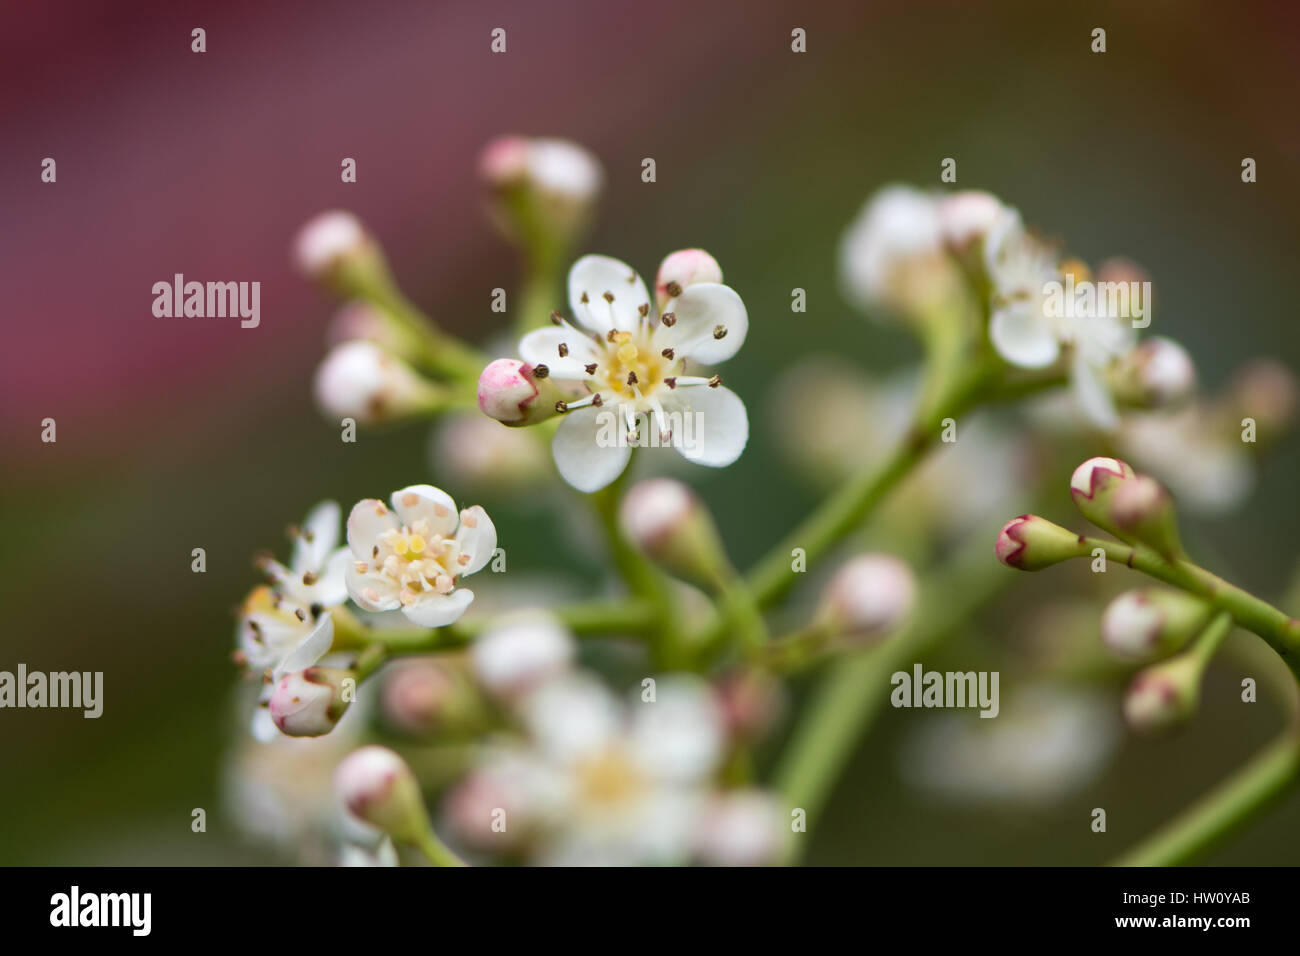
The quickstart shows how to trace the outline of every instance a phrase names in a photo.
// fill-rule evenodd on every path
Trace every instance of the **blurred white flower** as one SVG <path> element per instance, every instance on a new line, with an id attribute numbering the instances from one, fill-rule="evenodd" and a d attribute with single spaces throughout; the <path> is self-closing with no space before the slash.
<path id="1" fill-rule="evenodd" d="M 290 529 L 294 550 L 288 567 L 269 557 L 258 558 L 258 567 L 269 576 L 276 590 L 299 605 L 307 607 L 329 608 L 343 603 L 348 597 L 345 577 L 348 560 L 348 549 L 338 546 L 341 511 L 336 501 L 325 501 L 313 508 L 301 526 Z"/>
<path id="2" fill-rule="evenodd" d="M 1144 472 L 1148 472 L 1168 487 L 1178 499 L 1180 508 L 1205 515 L 1219 515 L 1231 512 L 1249 496 L 1255 484 L 1255 464 L 1236 432 L 1226 432 L 1210 407 L 1198 401 L 1176 411 L 1137 413 L 1126 415 L 1115 441 L 1124 457 Z"/>
<path id="3" fill-rule="evenodd" d="M 400 609 L 411 622 L 424 627 L 443 627 L 458 619 L 474 599 L 473 592 L 457 585 L 461 577 L 477 572 L 491 560 L 497 542 L 496 529 L 485 511 L 477 505 L 457 513 L 453 498 L 431 485 L 413 485 L 393 493 L 391 510 L 378 499 L 365 499 L 354 506 L 347 522 L 348 545 L 355 560 L 346 567 L 347 591 L 360 606 L 372 612 Z"/>
<path id="4" fill-rule="evenodd" d="M 501 427 L 499 423 L 477 412 L 444 415 L 432 431 L 430 461 L 451 487 L 471 487 L 495 490 L 509 489 L 534 478 L 548 468 L 544 446 L 537 440 L 537 436 L 517 429 Z M 532 499 L 524 498 L 519 504 L 526 504 Z"/>
<path id="5" fill-rule="evenodd" d="M 523 610 L 500 618 L 475 639 L 470 651 L 474 672 L 480 683 L 492 694 L 499 697 L 514 698 L 558 676 L 569 668 L 576 655 L 576 644 L 572 635 L 552 614 L 537 610 Z"/>
<path id="6" fill-rule="evenodd" d="M 654 701 L 635 700 L 624 707 L 593 675 L 571 673 L 541 687 L 520 704 L 529 744 L 501 746 L 489 752 L 483 764 L 451 795 L 447 812 L 460 833 L 488 848 L 527 847 L 533 862 L 563 865 L 617 865 L 689 862 L 699 854 L 701 827 L 711 806 L 712 780 L 725 755 L 725 717 L 711 688 L 702 679 L 681 674 L 658 679 Z M 492 808 L 504 809 L 508 823 L 505 832 L 494 831 L 489 825 Z"/>
<path id="7" fill-rule="evenodd" d="M 1120 734 L 1115 705 L 1102 694 L 1055 684 L 1041 683 L 1021 686 L 1003 705 L 996 720 L 980 720 L 955 712 L 938 713 L 919 722 L 905 744 L 902 756 L 903 774 L 913 785 L 955 803 L 994 802 L 1020 804 L 1050 803 L 1089 784 L 1099 774 L 1115 750 Z"/>
<path id="8" fill-rule="evenodd" d="M 716 377 L 685 376 L 686 363 L 713 365 L 734 356 L 746 338 L 749 318 L 741 298 L 726 285 L 708 282 L 693 283 L 667 302 L 662 316 L 657 316 L 644 282 L 632 268 L 611 257 L 588 255 L 574 263 L 567 282 L 575 325 L 555 314 L 556 326 L 528 333 L 519 344 L 520 355 L 537 374 L 585 386 L 590 395 L 556 407 L 565 414 L 551 445 L 560 475 L 579 491 L 594 492 L 621 475 L 636 444 L 670 444 L 691 462 L 717 467 L 729 465 L 740 456 L 748 440 L 748 421 L 744 403 Z M 654 435 L 640 434 L 641 418 Z"/>
<path id="9" fill-rule="evenodd" d="M 277 681 L 287 673 L 301 670 L 314 664 L 329 651 L 334 637 L 333 621 L 329 612 L 318 607 L 314 611 L 286 597 L 265 584 L 254 589 L 241 605 L 237 626 L 237 661 L 256 677 L 267 673 L 272 682 Z"/>
<path id="10" fill-rule="evenodd" d="M 351 417 L 361 425 L 387 421 L 433 406 L 439 399 L 438 390 L 404 362 L 371 341 L 354 339 L 333 347 L 318 367 L 314 381 L 314 393 L 317 404 L 324 415 L 335 420 Z"/>

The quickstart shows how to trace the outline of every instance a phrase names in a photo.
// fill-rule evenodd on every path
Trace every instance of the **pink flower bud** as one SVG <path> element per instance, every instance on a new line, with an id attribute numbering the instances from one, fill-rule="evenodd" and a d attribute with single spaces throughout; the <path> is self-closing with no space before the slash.
<path id="1" fill-rule="evenodd" d="M 443 661 L 429 659 L 411 659 L 395 662 L 386 669 L 380 696 L 381 709 L 387 722 L 401 732 L 412 735 L 428 734 L 445 727 L 453 715 L 460 709 L 458 702 L 463 694 L 459 679 Z"/>
<path id="2" fill-rule="evenodd" d="M 308 277 L 317 280 L 328 279 L 340 266 L 367 254 L 371 241 L 360 221 L 353 214 L 342 211 L 329 211 L 316 215 L 301 228 L 294 243 L 293 256 L 297 268 Z"/>
<path id="3" fill-rule="evenodd" d="M 620 525 L 625 535 L 640 549 L 672 573 L 693 582 L 710 587 L 715 586 L 725 561 L 716 527 L 703 504 L 691 489 L 682 482 L 667 478 L 653 478 L 639 482 L 630 489 L 622 502 L 619 515 Z"/>
<path id="4" fill-rule="evenodd" d="M 273 721 L 282 733 L 296 737 L 309 737 L 327 734 L 331 731 L 349 707 L 355 692 L 355 676 L 351 671 L 319 667 L 311 667 L 284 675 L 276 685 L 269 700 L 268 708 Z"/>
<path id="5" fill-rule="evenodd" d="M 355 817 L 379 829 L 400 842 L 414 843 L 419 841 L 428 828 L 428 820 L 419 784 L 408 765 L 393 750 L 377 745 L 370 745 L 355 751 L 343 759 L 336 769 L 334 780 L 335 790 L 343 806 Z"/>
<path id="6" fill-rule="evenodd" d="M 1081 556 L 1087 553 L 1080 536 L 1039 516 L 1023 515 L 1009 521 L 1001 531 L 996 542 L 995 551 L 998 560 L 1007 566 L 1028 571 L 1038 571 L 1068 559 Z"/>
<path id="7" fill-rule="evenodd" d="M 573 399 L 578 387 L 572 383 L 561 384 L 551 378 L 545 366 L 531 366 L 517 359 L 498 359 L 486 366 L 480 376 L 477 393 L 479 406 L 484 413 L 503 424 L 514 427 L 536 424 L 560 413 L 555 403 Z"/>
<path id="8" fill-rule="evenodd" d="M 1256 423 L 1258 442 L 1272 441 L 1292 425 L 1300 398 L 1295 375 L 1286 365 L 1272 359 L 1256 359 L 1249 362 L 1236 373 L 1227 390 L 1226 403 L 1231 410 L 1232 426 L 1235 433 L 1243 419 L 1250 418 Z"/>
<path id="9" fill-rule="evenodd" d="M 317 370 L 314 383 L 315 398 L 323 414 L 332 419 L 353 418 L 360 424 L 370 424 L 391 420 L 420 410 L 433 400 L 437 390 L 407 365 L 371 342 L 354 340 L 335 347 L 326 356 Z"/>
<path id="10" fill-rule="evenodd" d="M 1127 690 L 1123 705 L 1125 720 L 1133 730 L 1142 733 L 1152 733 L 1166 730 L 1189 719 L 1197 708 L 1202 670 L 1201 663 L 1189 653 L 1147 668 L 1137 675 Z"/>
<path id="11" fill-rule="evenodd" d="M 942 231 L 947 242 L 959 250 L 985 237 L 1002 214 L 1004 207 L 1000 200 L 988 192 L 977 190 L 964 190 L 943 197 L 939 202 L 939 215 Z"/>
<path id="12" fill-rule="evenodd" d="M 776 677 L 766 671 L 754 667 L 729 672 L 719 679 L 716 686 L 716 692 L 726 724 L 729 738 L 747 741 L 758 740 L 775 726 L 786 709 L 787 703 L 784 686 Z"/>
<path id="13" fill-rule="evenodd" d="M 856 641 L 869 642 L 876 641 L 897 631 L 911 614 L 915 602 L 917 588 L 914 574 L 906 563 L 891 555 L 873 553 L 856 556 L 840 567 L 831 580 L 823 596 L 822 607 L 829 625 L 842 635 Z"/>
<path id="14" fill-rule="evenodd" d="M 1081 513 L 1099 528 L 1116 533 L 1114 517 L 1111 512 L 1113 496 L 1118 488 L 1135 477 L 1134 470 L 1126 463 L 1116 458 L 1094 457 L 1080 464 L 1073 473 L 1070 485 L 1072 498 Z"/>
<path id="15" fill-rule="evenodd" d="M 1176 652 L 1207 624 L 1211 609 L 1205 602 L 1184 592 L 1158 588 L 1144 588 L 1124 592 L 1109 603 L 1101 618 L 1102 638 L 1107 648 L 1122 660 L 1150 660 Z"/>
<path id="16" fill-rule="evenodd" d="M 494 193 L 493 218 L 507 236 L 539 251 L 557 242 L 563 245 L 573 240 L 588 222 L 603 186 L 604 175 L 598 160 L 587 150 L 569 140 L 504 136 L 490 142 L 480 156 L 479 173 Z"/>
<path id="17" fill-rule="evenodd" d="M 701 249 L 686 249 L 671 253 L 661 262 L 656 279 L 656 296 L 658 307 L 662 312 L 667 302 L 692 285 L 698 283 L 721 283 L 723 276 L 720 266 L 710 254 Z"/>
<path id="18" fill-rule="evenodd" d="M 1147 545 L 1171 560 L 1180 557 L 1183 553 L 1177 527 L 1176 513 L 1171 495 L 1158 481 L 1148 475 L 1136 475 L 1131 480 L 1121 483 L 1112 496 L 1110 511 L 1117 532 L 1127 540 Z"/>

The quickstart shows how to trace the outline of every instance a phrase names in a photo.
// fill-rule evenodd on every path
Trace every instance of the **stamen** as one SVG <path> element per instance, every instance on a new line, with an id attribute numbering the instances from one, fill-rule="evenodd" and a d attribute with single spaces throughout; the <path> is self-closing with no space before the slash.
<path id="1" fill-rule="evenodd" d="M 643 319 L 647 317 L 649 310 L 649 304 L 645 303 L 638 307 L 638 311 L 639 315 Z"/>
<path id="2" fill-rule="evenodd" d="M 683 293 L 683 289 L 681 285 L 675 281 L 671 281 L 665 286 L 669 296 L 673 298 L 679 297 Z"/>
<path id="3" fill-rule="evenodd" d="M 590 375 L 594 375 L 598 367 L 598 363 L 592 363 L 585 366 L 585 370 L 586 374 Z"/>
<path id="4" fill-rule="evenodd" d="M 539 379 L 546 379 L 549 375 L 549 368 L 544 364 L 539 364 L 533 367 L 534 376 Z"/>
<path id="5" fill-rule="evenodd" d="M 671 327 L 675 325 L 676 319 L 675 313 L 671 312 L 666 312 L 661 317 L 661 323 L 666 327 Z"/>
<path id="6" fill-rule="evenodd" d="M 720 386 L 722 382 L 722 379 L 720 375 L 715 375 L 709 379 L 707 384 L 711 388 L 716 388 Z"/>
<path id="7" fill-rule="evenodd" d="M 615 297 L 611 291 L 606 291 L 601 295 L 608 303 L 612 303 Z"/>
<path id="8" fill-rule="evenodd" d="M 618 330 L 611 328 L 606 335 L 606 340 L 611 343 L 615 342 L 618 335 Z"/>
<path id="9" fill-rule="evenodd" d="M 560 343 L 558 346 L 558 353 L 561 358 L 567 357 L 569 353 L 569 349 L 566 343 Z M 715 331 L 715 337 L 717 337 Z"/>
<path id="10" fill-rule="evenodd" d="M 297 608 L 294 612 L 296 618 L 301 622 L 305 622 L 307 616 L 305 612 L 301 608 Z"/>
<path id="11" fill-rule="evenodd" d="M 637 377 L 634 371 L 630 371 L 625 382 L 629 385 L 636 385 L 638 381 Z"/>
<path id="12" fill-rule="evenodd" d="M 664 380 L 664 384 L 671 389 L 675 389 L 677 385 L 677 377 L 666 377 Z"/>
<path id="13" fill-rule="evenodd" d="M 674 349 L 670 348 L 666 348 L 662 350 L 661 355 L 665 358 L 670 360 L 674 359 L 675 355 Z"/>
<path id="14" fill-rule="evenodd" d="M 569 407 L 567 403 L 561 400 L 557 400 L 554 407 L 558 413 L 563 413 L 567 411 Z"/>
<path id="15" fill-rule="evenodd" d="M 595 393 L 592 397 L 591 404 L 598 407 L 603 405 L 603 398 L 599 393 Z"/>
<path id="16" fill-rule="evenodd" d="M 303 586 L 312 587 L 318 580 L 317 575 L 309 571 L 303 574 L 302 579 Z"/>
<path id="17" fill-rule="evenodd" d="M 562 314 L 559 310 L 553 310 L 550 314 L 550 319 L 553 324 L 560 326 L 564 324 L 564 318 Z"/>
<path id="18" fill-rule="evenodd" d="M 717 325 L 713 330 L 713 336 L 716 340 L 720 340 L 726 336 L 727 330 L 723 325 Z"/>
<path id="19" fill-rule="evenodd" d="M 581 294 L 579 302 L 582 304 L 588 304 L 589 300 L 587 292 L 583 291 Z"/>

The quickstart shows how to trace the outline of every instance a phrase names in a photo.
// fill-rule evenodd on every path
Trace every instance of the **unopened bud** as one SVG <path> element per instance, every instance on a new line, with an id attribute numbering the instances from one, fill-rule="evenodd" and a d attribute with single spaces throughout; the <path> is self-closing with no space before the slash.
<path id="1" fill-rule="evenodd" d="M 283 676 L 273 689 L 268 705 L 271 717 L 277 728 L 286 735 L 297 737 L 311 737 L 329 734 L 347 710 L 354 696 L 356 675 L 351 671 L 313 666 L 301 671 L 292 672 Z"/>
<path id="2" fill-rule="evenodd" d="M 386 721 L 395 729 L 405 734 L 420 736 L 460 725 L 471 713 L 477 711 L 473 695 L 465 685 L 464 679 L 443 659 L 415 658 L 396 662 L 385 671 L 380 697 L 381 710 Z"/>
<path id="3" fill-rule="evenodd" d="M 1103 641 L 1109 650 L 1123 660 L 1136 661 L 1158 659 L 1178 651 L 1206 625 L 1212 609 L 1205 602 L 1184 592 L 1158 588 L 1144 588 L 1124 592 L 1109 603 L 1101 618 L 1101 629 Z"/>
<path id="4" fill-rule="evenodd" d="M 761 738 L 774 727 L 786 709 L 787 701 L 784 684 L 771 673 L 759 668 L 747 668 L 726 673 L 716 683 L 716 692 L 730 739 L 753 741 Z"/>
<path id="5" fill-rule="evenodd" d="M 330 321 L 326 335 L 327 344 L 332 347 L 356 340 L 369 341 L 398 358 L 408 358 L 414 353 L 410 335 L 393 322 L 383 310 L 367 302 L 355 300 L 341 306 Z"/>
<path id="6" fill-rule="evenodd" d="M 394 420 L 427 408 L 437 401 L 438 389 L 407 365 L 371 342 L 356 340 L 337 346 L 328 353 L 317 370 L 314 383 L 314 394 L 321 412 L 333 420 L 351 417 L 361 424 L 371 424 Z"/>
<path id="7" fill-rule="evenodd" d="M 495 194 L 494 219 L 507 236 L 533 246 L 559 240 L 566 243 L 575 238 L 588 221 L 603 186 L 604 174 L 598 161 L 589 151 L 574 143 L 562 139 L 504 136 L 490 142 L 481 155 L 479 166 L 480 175 Z"/>
<path id="8" fill-rule="evenodd" d="M 621 504 L 620 523 L 624 534 L 640 549 L 670 572 L 689 581 L 708 587 L 715 586 L 725 565 L 723 548 L 714 522 L 702 502 L 689 487 L 677 480 L 666 478 L 653 478 L 639 482 L 630 489 Z"/>
<path id="9" fill-rule="evenodd" d="M 995 551 L 998 560 L 1010 567 L 1028 571 L 1038 571 L 1066 560 L 1088 554 L 1081 536 L 1037 515 L 1023 515 L 1009 521 L 1002 529 L 996 542 Z"/>
<path id="10" fill-rule="evenodd" d="M 820 618 L 833 633 L 855 642 L 876 642 L 896 632 L 909 617 L 915 604 L 917 587 L 915 577 L 910 567 L 900 559 L 888 554 L 872 553 L 857 556 L 849 560 L 836 571 L 822 597 Z"/>
<path id="11" fill-rule="evenodd" d="M 1124 484 L 1133 480 L 1136 474 L 1127 463 L 1115 458 L 1095 457 L 1080 464 L 1073 473 L 1070 484 L 1072 498 L 1080 512 L 1097 527 L 1119 535 L 1112 509 L 1115 492 Z"/>
<path id="12" fill-rule="evenodd" d="M 715 798 L 705 807 L 697 837 L 697 851 L 704 862 L 712 865 L 742 867 L 776 864 L 783 856 L 789 831 L 783 809 L 773 795 L 754 789 L 733 791 Z"/>
<path id="13" fill-rule="evenodd" d="M 1248 418 L 1256 424 L 1256 441 L 1267 444 L 1291 427 L 1300 399 L 1300 394 L 1294 373 L 1286 366 L 1272 359 L 1256 359 L 1248 363 L 1235 374 L 1227 390 L 1226 404 L 1229 408 L 1234 432 L 1241 427 L 1242 420 Z"/>
<path id="14" fill-rule="evenodd" d="M 335 771 L 334 783 L 336 792 L 344 807 L 355 817 L 379 829 L 399 842 L 420 843 L 428 829 L 428 819 L 419 784 L 408 765 L 393 750 L 377 745 L 369 745 L 354 751 L 342 760 Z"/>
<path id="15" fill-rule="evenodd" d="M 1157 481 L 1148 475 L 1136 475 L 1130 480 L 1120 483 L 1113 496 L 1110 510 L 1117 533 L 1128 540 L 1144 544 L 1170 559 L 1180 558 L 1183 553 L 1178 533 L 1176 513 L 1171 494 Z"/>
<path id="16" fill-rule="evenodd" d="M 656 299 L 659 310 L 663 311 L 667 302 L 674 298 L 691 285 L 699 283 L 721 283 L 723 278 L 722 270 L 715 258 L 702 249 L 687 249 L 674 252 L 665 257 L 658 270 L 656 281 Z"/>
<path id="17" fill-rule="evenodd" d="M 1152 337 L 1144 340 L 1116 362 L 1111 379 L 1112 392 L 1119 401 L 1136 407 L 1153 408 L 1177 404 L 1190 396 L 1196 388 L 1196 373 L 1194 364 L 1188 352 L 1179 344 L 1165 337 Z"/>
<path id="18" fill-rule="evenodd" d="M 568 669 L 576 655 L 575 641 L 566 628 L 551 615 L 543 612 L 519 612 L 494 625 L 475 640 L 470 653 L 475 675 L 489 692 L 498 697 L 515 698 Z"/>
<path id="19" fill-rule="evenodd" d="M 343 211 L 328 211 L 315 216 L 301 228 L 294 243 L 293 256 L 296 265 L 303 274 L 342 293 L 351 286 L 356 275 L 370 273 L 375 269 L 386 270 L 377 244 L 354 215 Z"/>
<path id="20" fill-rule="evenodd" d="M 1195 711 L 1198 703 L 1203 665 L 1194 654 L 1186 653 L 1147 668 L 1137 675 L 1127 690 L 1123 704 L 1125 720 L 1133 730 L 1142 733 L 1156 732 L 1168 729 L 1187 720 Z"/>
<path id="21" fill-rule="evenodd" d="M 477 393 L 479 406 L 486 415 L 506 425 L 514 427 L 536 424 L 559 414 L 564 403 L 575 398 L 577 385 L 552 379 L 546 366 L 531 366 L 517 359 L 498 359 L 486 366 L 480 376 Z"/>

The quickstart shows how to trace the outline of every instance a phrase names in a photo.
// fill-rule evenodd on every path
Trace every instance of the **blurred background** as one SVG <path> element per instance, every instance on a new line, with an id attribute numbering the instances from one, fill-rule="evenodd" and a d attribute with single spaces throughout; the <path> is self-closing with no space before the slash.
<path id="1" fill-rule="evenodd" d="M 1185 343 L 1212 392 L 1246 359 L 1267 354 L 1295 368 L 1300 355 L 1291 282 L 1300 248 L 1299 31 L 1294 3 L 834 3 L 564 2 L 5 4 L 0 40 L 0 287 L 6 293 L 0 354 L 2 669 L 104 671 L 106 705 L 98 721 L 74 711 L 0 710 L 0 863 L 222 864 L 267 859 L 221 812 L 222 768 L 235 735 L 232 609 L 257 579 L 249 558 L 262 549 L 287 554 L 283 529 L 323 497 L 347 503 L 414 482 L 450 482 L 429 455 L 428 425 L 366 433 L 348 446 L 311 406 L 310 383 L 333 305 L 290 268 L 289 241 L 309 215 L 335 206 L 354 210 L 383 242 L 405 291 L 445 326 L 482 343 L 503 329 L 490 290 L 518 286 L 518 258 L 486 223 L 474 162 L 485 141 L 504 132 L 566 136 L 594 150 L 607 168 L 605 201 L 588 247 L 652 271 L 667 250 L 698 245 L 714 253 L 751 311 L 750 342 L 726 372 L 754 421 L 749 450 L 731 470 L 690 472 L 743 568 L 807 512 L 822 490 L 787 467 L 773 413 L 775 385 L 797 356 L 827 354 L 882 374 L 910 363 L 918 349 L 901 331 L 869 321 L 844 305 L 835 275 L 838 239 L 870 193 L 890 181 L 937 187 L 941 159 L 956 158 L 959 187 L 990 189 L 1086 260 L 1128 255 L 1150 270 L 1159 298 L 1153 329 Z M 1116 855 L 1210 786 L 1273 735 L 1281 717 L 1267 697 L 1242 717 L 1237 663 L 1216 664 L 1200 716 L 1170 740 L 1134 740 L 1117 729 L 1098 765 L 1071 787 L 1008 801 L 928 778 L 924 767 L 965 731 L 908 711 L 886 711 L 860 749 L 811 839 L 810 863 L 1100 863 Z M 1261 467 L 1254 495 L 1232 514 L 1192 522 L 1187 535 L 1244 586 L 1275 599 L 1288 585 L 1300 551 L 1294 480 L 1300 443 L 1289 437 Z M 1051 603 L 1074 579 L 1024 580 L 925 662 L 928 668 L 1003 669 L 1003 699 L 1038 680 L 1023 641 L 1097 641 L 1025 611 L 1029 597 Z M 151 285 L 178 272 L 199 280 L 260 280 L 262 323 L 153 317 Z M 1294 794 L 1209 859 L 1217 863 L 1294 864 L 1300 799 Z M 542 548 L 553 518 L 515 497 L 481 497 L 501 527 L 538 529 L 510 543 L 512 566 L 562 575 Z M 1101 707 L 1078 711 L 1087 736 L 1119 708 L 1101 687 Z M 1088 812 L 1108 808 L 1108 833 L 1090 833 Z M 489 53 L 489 32 L 507 28 L 508 53 Z M 357 158 L 358 182 L 340 183 L 341 158 Z M 807 315 L 789 312 L 792 288 L 807 290 Z M 207 574 L 190 573 L 193 547 L 207 549 Z M 1258 183 L 1240 182 L 1244 156 L 1258 160 Z M 190 832 L 191 809 L 208 810 L 208 832 Z M 45 156 L 58 160 L 57 184 L 39 181 Z M 190 53 L 190 30 L 207 30 L 207 53 Z M 807 54 L 790 52 L 792 28 L 807 30 Z M 1090 53 L 1090 32 L 1105 27 L 1108 52 Z M 657 160 L 657 183 L 641 183 L 641 158 Z M 40 442 L 43 418 L 57 419 L 57 444 Z M 1035 503 L 987 516 L 993 527 Z M 1068 503 L 1059 478 L 1047 499 Z"/>

